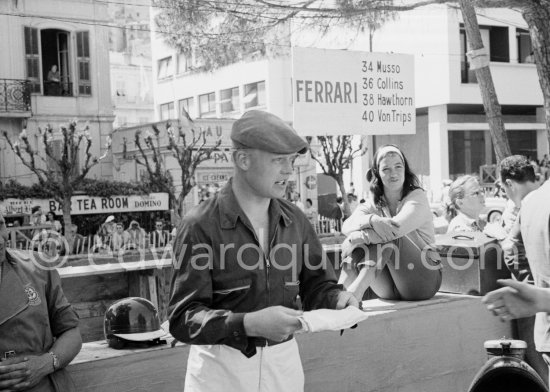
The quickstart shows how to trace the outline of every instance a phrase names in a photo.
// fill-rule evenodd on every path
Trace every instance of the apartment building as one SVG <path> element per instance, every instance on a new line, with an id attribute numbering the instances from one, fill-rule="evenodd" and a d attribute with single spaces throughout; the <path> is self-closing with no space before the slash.
<path id="1" fill-rule="evenodd" d="M 0 2 L 0 52 L 5 54 L 0 61 L 0 128 L 14 141 L 26 125 L 33 148 L 43 148 L 36 130 L 50 124 L 55 131 L 62 125 L 76 119 L 82 127 L 87 123 L 93 142 L 91 153 L 98 157 L 103 155 L 107 138 L 112 133 L 113 109 L 111 100 L 108 47 L 107 8 L 106 3 L 89 0 L 8 0 Z M 13 153 L 2 136 L 0 136 L 0 181 L 14 179 L 27 185 L 36 182 L 36 178 Z M 112 178 L 112 161 L 108 158 L 90 172 L 90 177 Z M 54 151 L 61 154 L 61 134 L 54 133 L 52 143 Z M 52 76 L 51 72 L 54 65 L 57 69 Z M 80 152 L 80 161 L 84 159 L 84 153 Z M 44 168 L 49 169 L 47 161 Z"/>
<path id="2" fill-rule="evenodd" d="M 299 29 L 294 25 L 288 25 L 289 46 L 369 51 L 371 44 L 373 52 L 414 54 L 415 71 L 416 135 L 369 136 L 369 156 L 379 145 L 390 142 L 400 145 L 410 158 L 414 170 L 425 178 L 425 186 L 438 189 L 443 179 L 452 178 L 464 173 L 479 173 L 480 166 L 494 163 L 495 159 L 479 88 L 473 71 L 469 69 L 466 36 L 460 10 L 454 5 L 435 5 L 399 14 L 375 33 L 371 42 L 368 34 L 336 26 L 325 35 L 309 30 Z M 288 121 L 292 121 L 292 64 L 290 56 L 258 58 L 239 62 L 208 73 L 195 72 L 192 60 L 163 44 L 153 49 L 153 71 L 156 119 L 177 117 L 183 107 L 194 117 L 238 117 L 243 111 L 257 107 L 271 111 Z M 540 158 L 549 150 L 546 136 L 542 106 L 543 102 L 535 65 L 530 61 L 531 45 L 526 23 L 519 12 L 509 9 L 478 9 L 478 18 L 483 40 L 490 56 L 490 66 L 513 153 L 519 153 Z M 366 188 L 364 177 L 370 159 L 366 156 L 355 163 L 350 178 L 360 190 Z M 155 42 L 162 43 L 162 37 L 155 37 Z"/>

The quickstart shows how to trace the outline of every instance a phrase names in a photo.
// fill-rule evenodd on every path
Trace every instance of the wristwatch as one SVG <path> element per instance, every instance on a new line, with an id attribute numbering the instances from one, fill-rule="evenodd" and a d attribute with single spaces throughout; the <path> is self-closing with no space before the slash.
<path id="1" fill-rule="evenodd" d="M 59 368 L 59 359 L 57 355 L 51 351 L 49 353 L 52 357 L 52 362 L 54 371 L 58 370 Z"/>

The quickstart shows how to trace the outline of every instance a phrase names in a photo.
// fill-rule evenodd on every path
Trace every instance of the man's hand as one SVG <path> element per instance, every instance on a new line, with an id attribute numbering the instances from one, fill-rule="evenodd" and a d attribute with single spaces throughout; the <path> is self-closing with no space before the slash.
<path id="1" fill-rule="evenodd" d="M 24 381 L 28 375 L 28 371 L 26 366 L 27 358 L 21 357 L 17 357 L 4 360 L 0 361 L 0 391 L 14 391 L 13 386 L 14 386 Z"/>
<path id="2" fill-rule="evenodd" d="M 398 223 L 391 218 L 381 217 L 377 215 L 373 215 L 370 220 L 371 227 L 381 238 L 384 242 L 388 242 L 396 238 L 399 234 L 398 229 L 400 227 L 399 223 Z"/>
<path id="3" fill-rule="evenodd" d="M 493 291 L 485 295 L 481 301 L 487 305 L 487 309 L 497 316 L 503 321 L 507 321 L 511 319 L 527 317 L 534 315 L 538 312 L 550 310 L 550 289 L 543 289 L 524 282 L 520 282 L 509 279 L 504 280 L 498 280 L 498 283 L 506 287 L 504 287 Z"/>
<path id="4" fill-rule="evenodd" d="M 37 384 L 44 377 L 53 371 L 52 359 L 49 353 L 39 356 L 30 355 L 19 357 L 10 358 L 0 362 L 0 391 L 23 391 L 29 389 Z"/>
<path id="5" fill-rule="evenodd" d="M 352 306 L 361 309 L 361 305 L 360 303 L 354 295 L 353 293 L 346 291 L 341 291 L 338 295 L 338 297 L 337 304 L 335 309 L 338 310 L 343 309 L 349 306 Z"/>
<path id="6" fill-rule="evenodd" d="M 303 312 L 282 306 L 273 306 L 255 312 L 247 313 L 244 317 L 243 323 L 247 335 L 252 336 L 263 337 L 275 341 L 283 341 L 290 335 L 301 328 L 301 324 L 298 318 Z"/>

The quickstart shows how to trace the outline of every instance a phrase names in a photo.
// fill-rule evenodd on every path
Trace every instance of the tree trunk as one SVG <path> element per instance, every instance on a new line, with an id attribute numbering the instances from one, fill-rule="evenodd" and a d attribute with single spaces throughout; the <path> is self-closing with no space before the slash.
<path id="1" fill-rule="evenodd" d="M 495 90 L 489 65 L 489 59 L 487 59 L 487 64 L 475 69 L 475 74 L 478 81 L 487 118 L 489 124 L 490 132 L 498 162 L 511 154 L 511 150 L 508 141 L 502 117 L 501 108 Z M 467 39 L 470 51 L 478 50 L 483 48 L 483 44 L 475 12 L 475 8 L 470 0 L 461 0 L 459 1 L 464 21 Z"/>
<path id="2" fill-rule="evenodd" d="M 533 5 L 524 7 L 522 14 L 529 27 L 535 62 L 543 95 L 546 127 L 548 141 L 550 144 L 550 4 L 544 5 L 540 3 L 531 2 Z"/>
<path id="3" fill-rule="evenodd" d="M 62 207 L 63 217 L 64 235 L 66 240 L 68 244 L 68 248 L 65 252 L 69 255 L 72 251 L 74 243 L 74 236 L 71 229 L 72 225 L 71 214 L 71 196 L 66 194 L 65 194 L 63 199 L 63 203 Z"/>

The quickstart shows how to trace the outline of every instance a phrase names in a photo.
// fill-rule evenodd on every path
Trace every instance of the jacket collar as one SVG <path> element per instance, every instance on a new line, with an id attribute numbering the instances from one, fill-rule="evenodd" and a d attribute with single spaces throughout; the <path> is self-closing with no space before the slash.
<path id="1" fill-rule="evenodd" d="M 218 194 L 218 200 L 220 215 L 220 224 L 222 229 L 234 229 L 238 218 L 240 218 L 242 222 L 249 222 L 249 220 L 244 212 L 241 208 L 232 189 L 232 177 Z M 278 199 L 271 199 L 269 210 L 269 216 L 272 217 L 271 222 L 278 222 L 282 219 L 284 226 L 289 226 L 292 222 L 292 220 L 288 213 L 281 208 L 281 204 Z"/>
<path id="2" fill-rule="evenodd" d="M 28 297 L 25 291 L 25 283 L 17 272 L 17 261 L 10 250 L 6 250 L 6 262 L 3 262 L 3 271 L 0 284 L 0 299 L 5 299 L 9 298 L 9 300 L 2 301 L 2 305 L 0 307 L 0 325 L 12 318 L 28 307 L 29 303 Z"/>

